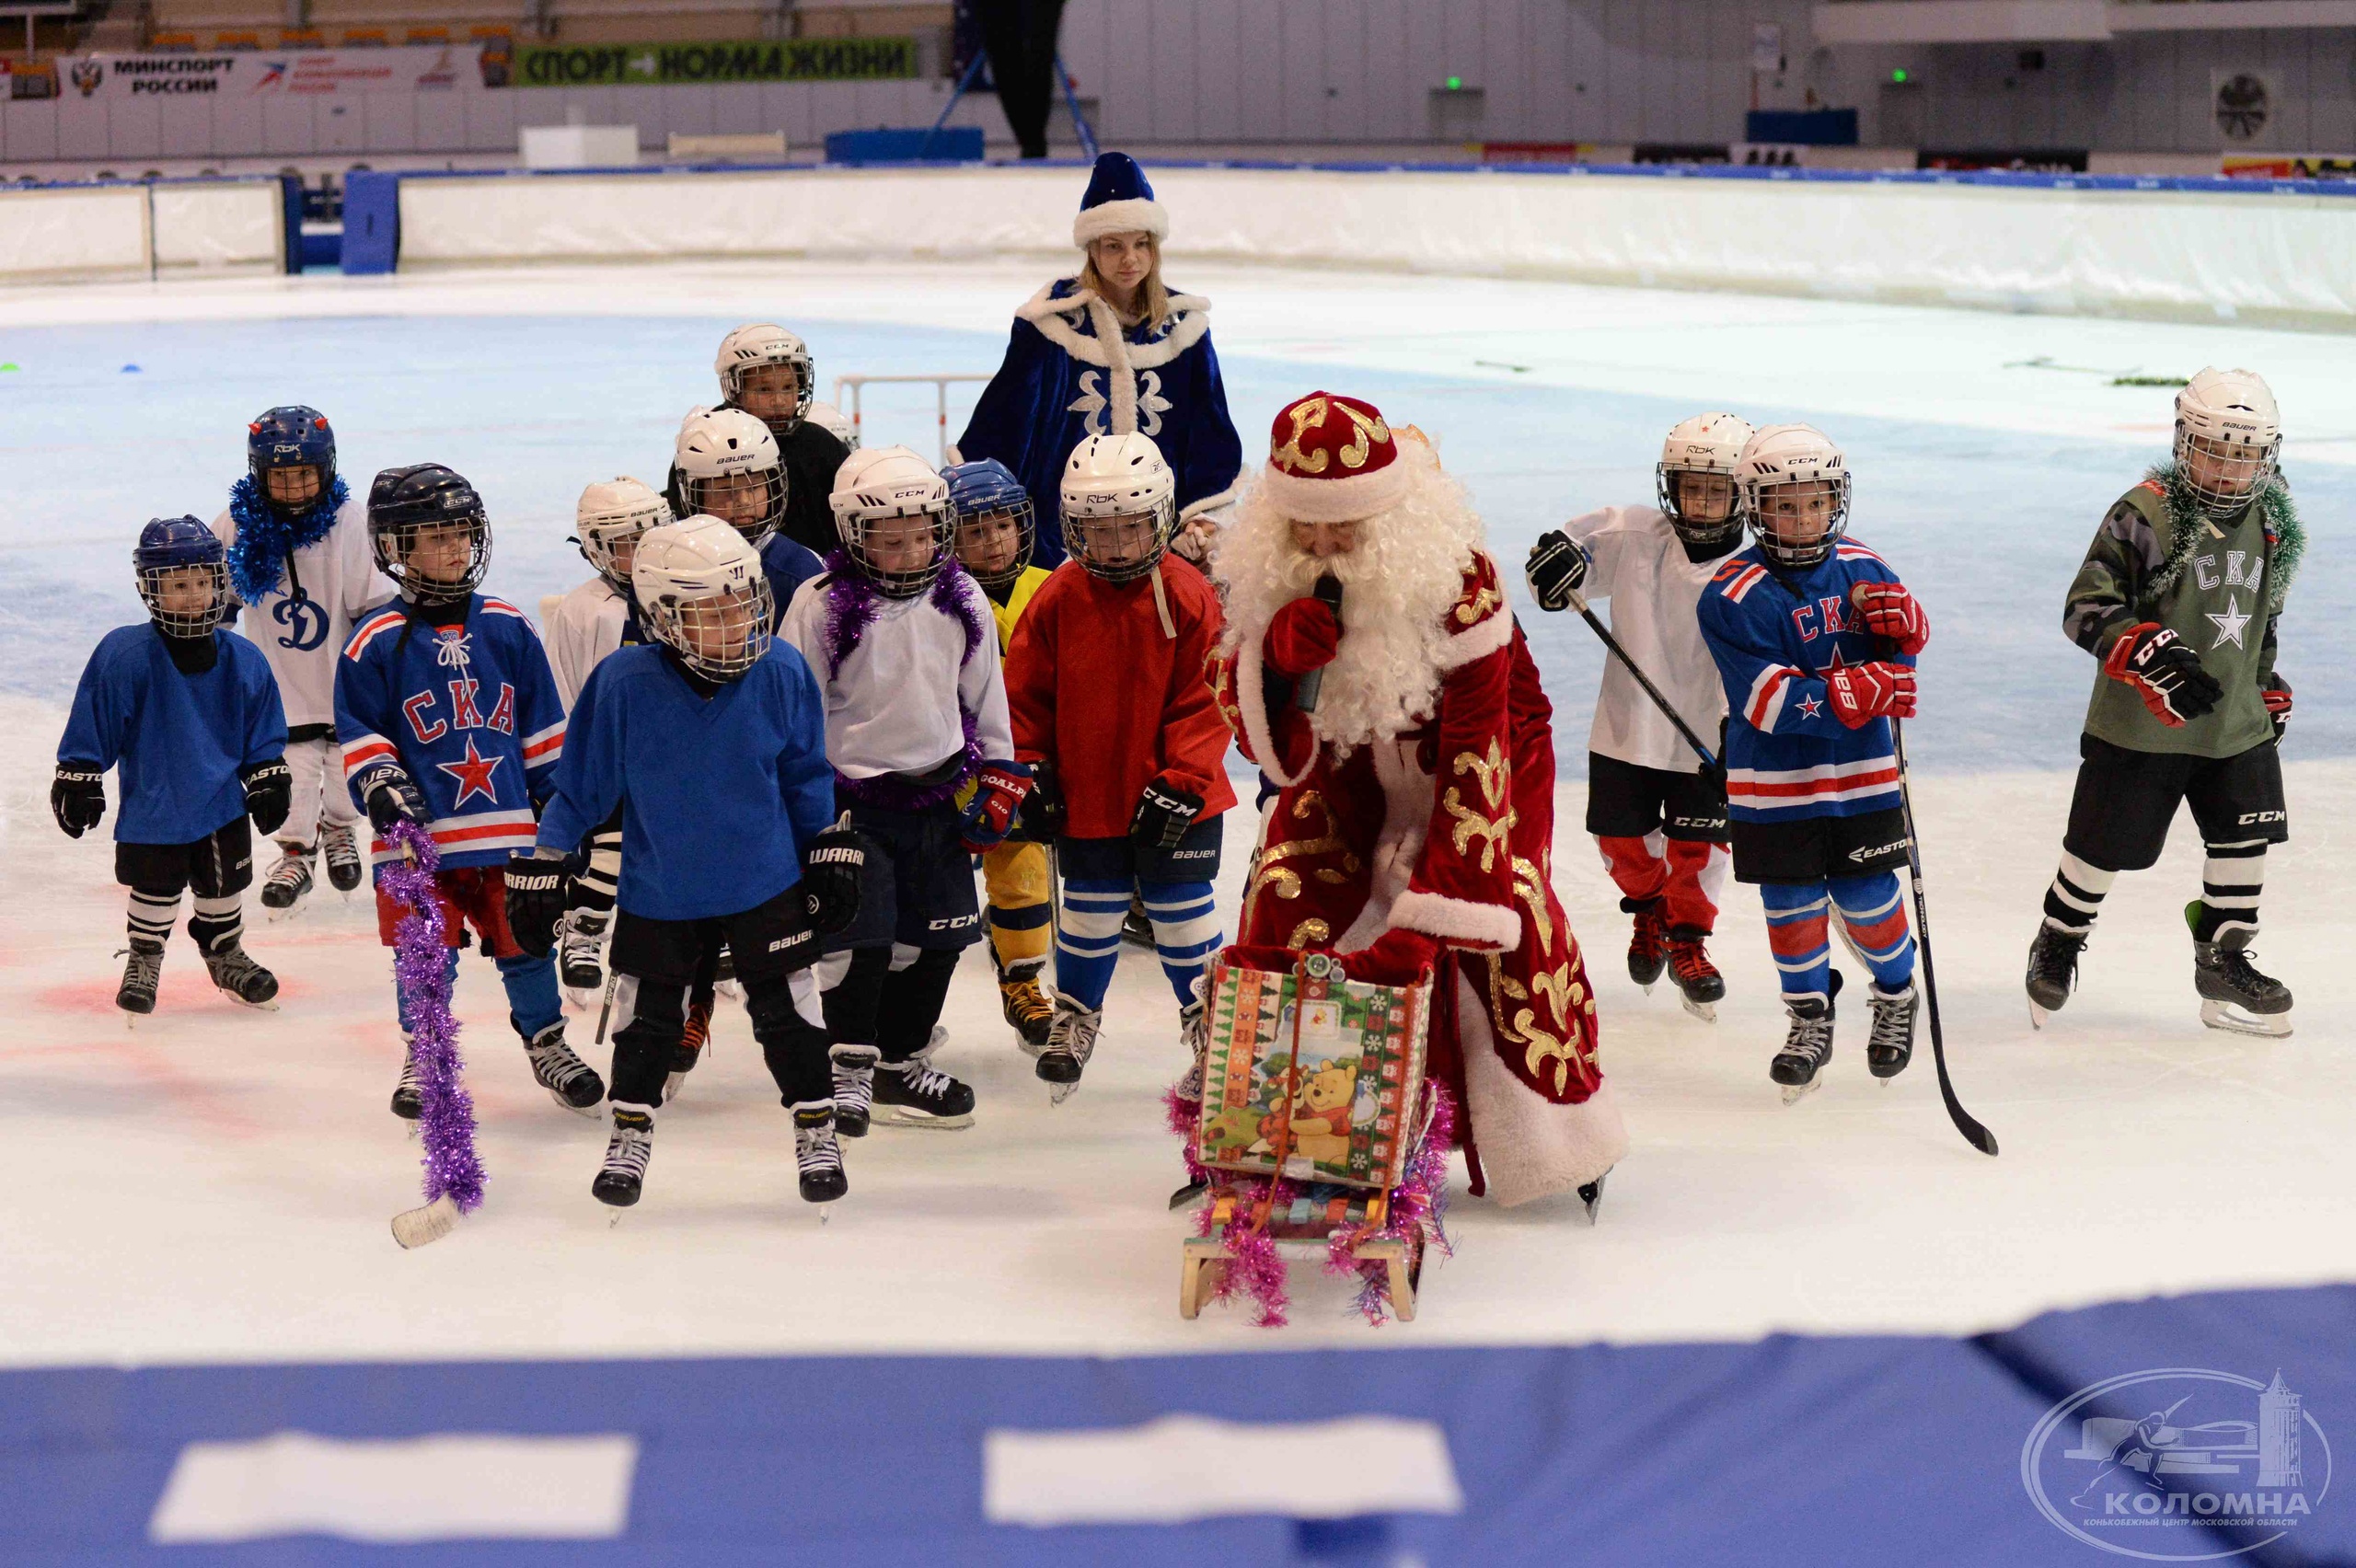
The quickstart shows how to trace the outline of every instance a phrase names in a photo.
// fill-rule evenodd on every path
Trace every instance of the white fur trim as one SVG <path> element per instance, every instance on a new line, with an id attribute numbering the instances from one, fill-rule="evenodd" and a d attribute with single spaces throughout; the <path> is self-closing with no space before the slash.
<path id="1" fill-rule="evenodd" d="M 1450 671 L 1496 651 L 1509 644 L 1514 626 L 1513 616 L 1501 605 L 1483 620 L 1450 638 L 1442 651 L 1438 666 L 1443 671 Z"/>
<path id="2" fill-rule="evenodd" d="M 1247 637 L 1238 648 L 1236 673 L 1236 702 L 1244 722 L 1246 737 L 1262 771 L 1282 789 L 1299 782 L 1314 764 L 1314 752 L 1297 775 L 1287 776 L 1283 771 L 1268 722 L 1264 698 L 1263 655 L 1258 637 Z"/>
<path id="3" fill-rule="evenodd" d="M 1087 308 L 1095 340 L 1103 345 L 1106 355 L 1107 430 L 1114 434 L 1136 433 L 1138 382 L 1129 353 L 1129 346 L 1122 334 L 1117 316 L 1106 303 L 1091 294 Z"/>
<path id="4" fill-rule="evenodd" d="M 1555 1105 L 1518 1079 L 1499 1056 L 1488 1017 L 1478 992 L 1459 969 L 1460 1045 L 1466 1068 L 1468 1113 L 1490 1197 L 1506 1208 L 1570 1191 L 1599 1178 L 1626 1156 L 1628 1135 L 1610 1081 L 1600 1082 L 1588 1099 L 1577 1105 Z"/>
<path id="5" fill-rule="evenodd" d="M 1287 473 L 1271 463 L 1263 467 L 1262 480 L 1265 491 L 1281 515 L 1289 520 L 1314 523 L 1343 523 L 1361 520 L 1389 510 L 1405 498 L 1412 478 L 1402 461 L 1396 457 L 1382 468 L 1338 478 L 1316 478 Z"/>
<path id="6" fill-rule="evenodd" d="M 1044 286 L 1014 312 L 1018 319 L 1026 320 L 1064 352 L 1084 363 L 1104 367 L 1110 363 L 1103 340 L 1079 331 L 1076 324 L 1097 296 L 1084 286 L 1060 297 L 1051 297 L 1054 282 Z M 1172 329 L 1167 335 L 1149 344 L 1129 344 L 1116 333 L 1126 364 L 1133 370 L 1159 368 L 1172 362 L 1191 348 L 1207 333 L 1209 302 L 1199 295 L 1171 294 Z"/>
<path id="7" fill-rule="evenodd" d="M 1156 201 L 1143 197 L 1107 202 L 1081 209 L 1073 221 L 1073 243 L 1085 249 L 1093 240 L 1110 234 L 1144 232 L 1162 240 L 1170 234 L 1166 210 Z"/>
<path id="8" fill-rule="evenodd" d="M 1226 507 L 1235 500 L 1241 490 L 1243 479 L 1243 470 L 1239 468 L 1235 479 L 1218 492 L 1202 497 L 1190 503 L 1180 512 L 1178 521 L 1182 525 L 1205 513 Z"/>
<path id="9" fill-rule="evenodd" d="M 1390 905 L 1389 925 L 1460 943 L 1475 943 L 1498 951 L 1518 947 L 1522 934 L 1520 916 L 1517 910 L 1410 889 L 1401 892 Z"/>

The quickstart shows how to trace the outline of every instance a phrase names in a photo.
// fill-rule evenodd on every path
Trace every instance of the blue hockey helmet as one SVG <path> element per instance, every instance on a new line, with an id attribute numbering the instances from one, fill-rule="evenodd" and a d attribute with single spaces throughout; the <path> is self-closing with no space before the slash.
<path id="1" fill-rule="evenodd" d="M 269 409 L 248 425 L 248 467 L 259 498 L 283 512 L 301 511 L 331 491 L 336 475 L 336 449 L 333 432 L 326 418 L 308 406 L 290 405 Z M 270 469 L 310 466 L 318 472 L 318 487 L 313 498 L 290 506 L 271 500 L 267 476 Z"/>
<path id="2" fill-rule="evenodd" d="M 193 515 L 152 520 L 144 526 L 133 554 L 136 586 L 154 623 L 166 636 L 196 638 L 209 633 L 224 621 L 229 607 L 225 548 L 210 529 Z M 190 602 L 187 592 L 192 583 L 207 589 L 202 605 Z M 185 574 L 191 569 L 202 574 L 192 579 Z"/>
<path id="3" fill-rule="evenodd" d="M 491 539 L 490 524 L 480 498 L 468 480 L 443 464 L 424 463 L 380 471 L 373 480 L 367 502 L 368 529 L 375 563 L 410 603 L 441 603 L 465 598 L 480 583 L 490 562 Z M 439 536 L 455 527 L 468 531 L 468 553 L 464 566 L 429 573 L 410 562 L 422 534 Z"/>
<path id="4" fill-rule="evenodd" d="M 955 464 L 942 470 L 956 526 L 955 539 L 960 563 L 987 590 L 999 591 L 1016 580 L 1031 561 L 1036 529 L 1035 511 L 1028 491 L 1011 471 L 996 458 Z M 1020 537 L 1012 555 L 993 568 L 989 563 L 1001 559 L 1003 547 L 980 527 L 967 528 L 983 518 L 1001 514 L 1011 515 Z"/>

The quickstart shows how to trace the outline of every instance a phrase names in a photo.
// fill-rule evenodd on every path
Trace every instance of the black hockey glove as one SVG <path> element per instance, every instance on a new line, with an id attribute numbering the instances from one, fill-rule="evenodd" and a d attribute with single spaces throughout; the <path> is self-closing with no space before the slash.
<path id="1" fill-rule="evenodd" d="M 245 792 L 247 811 L 254 828 L 265 836 L 274 832 L 283 824 L 291 809 L 292 773 L 281 756 L 239 770 Z"/>
<path id="2" fill-rule="evenodd" d="M 356 780 L 357 791 L 365 804 L 372 824 L 379 834 L 387 831 L 395 821 L 406 821 L 422 825 L 427 819 L 427 809 L 421 792 L 404 770 L 387 762 L 365 772 Z"/>
<path id="3" fill-rule="evenodd" d="M 807 894 L 807 907 L 812 923 L 821 933 L 833 934 L 848 928 L 858 918 L 864 869 L 869 849 L 866 838 L 850 826 L 848 812 L 836 824 L 814 836 L 804 855 L 803 882 Z"/>
<path id="4" fill-rule="evenodd" d="M 1051 843 L 1062 836 L 1068 820 L 1066 804 L 1060 787 L 1060 777 L 1052 759 L 1043 758 L 1032 765 L 1033 781 L 1031 791 L 1024 797 L 1011 836 L 1032 842 Z"/>
<path id="5" fill-rule="evenodd" d="M 2222 684 L 2203 667 L 2197 652 L 2180 640 L 2176 633 L 2149 621 L 2127 628 L 2115 641 L 2102 666 L 2106 674 L 2134 688 L 2154 718 L 2168 728 L 2179 727 L 2213 710 L 2223 697 Z"/>
<path id="6" fill-rule="evenodd" d="M 537 847 L 530 851 L 512 850 L 504 877 L 505 913 L 509 929 L 517 945 L 530 957 L 544 957 L 554 950 L 557 928 L 565 912 L 570 875 L 566 858 L 554 849 Z"/>
<path id="7" fill-rule="evenodd" d="M 97 826 L 105 813 L 106 802 L 103 781 L 104 770 L 93 762 L 62 762 L 57 765 L 51 797 L 52 810 L 62 830 L 70 837 L 79 838 L 83 833 Z"/>
<path id="8" fill-rule="evenodd" d="M 1588 574 L 1590 560 L 1586 551 L 1559 530 L 1550 530 L 1541 535 L 1530 553 L 1526 564 L 1526 579 L 1535 600 L 1545 610 L 1556 612 L 1570 608 L 1573 594 L 1582 587 Z"/>
<path id="9" fill-rule="evenodd" d="M 2272 725 L 2273 736 L 2279 746 L 2286 731 L 2292 709 L 2292 693 L 2288 682 L 2278 673 L 2269 673 L 2262 687 L 2262 699 Z"/>
<path id="10" fill-rule="evenodd" d="M 1146 786 L 1134 813 L 1129 834 L 1134 844 L 1142 850 L 1166 852 L 1175 848 L 1206 806 L 1205 798 L 1172 781 L 1166 774 L 1158 776 Z"/>

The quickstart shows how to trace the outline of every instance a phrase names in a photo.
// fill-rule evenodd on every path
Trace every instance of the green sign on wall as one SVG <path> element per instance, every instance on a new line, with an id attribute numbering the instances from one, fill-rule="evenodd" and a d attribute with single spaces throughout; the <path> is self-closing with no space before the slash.
<path id="1" fill-rule="evenodd" d="M 607 44 L 570 47 L 520 46 L 515 52 L 513 83 L 522 86 L 568 86 L 753 82 L 848 81 L 914 78 L 918 74 L 916 40 L 910 37 L 863 38 L 646 44 Z"/>

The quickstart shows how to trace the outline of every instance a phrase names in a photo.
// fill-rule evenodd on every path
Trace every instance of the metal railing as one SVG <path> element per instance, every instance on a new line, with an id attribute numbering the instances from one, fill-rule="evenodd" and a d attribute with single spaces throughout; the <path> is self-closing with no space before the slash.
<path id="1" fill-rule="evenodd" d="M 986 383 L 993 377 L 987 374 L 952 373 L 944 374 L 845 375 L 836 377 L 834 401 L 850 421 L 854 433 L 863 444 L 865 438 L 861 410 L 863 387 L 872 385 L 893 384 L 932 384 L 936 392 L 939 462 L 948 462 L 948 386 L 953 383 Z M 846 406 L 846 391 L 850 398 Z"/>

